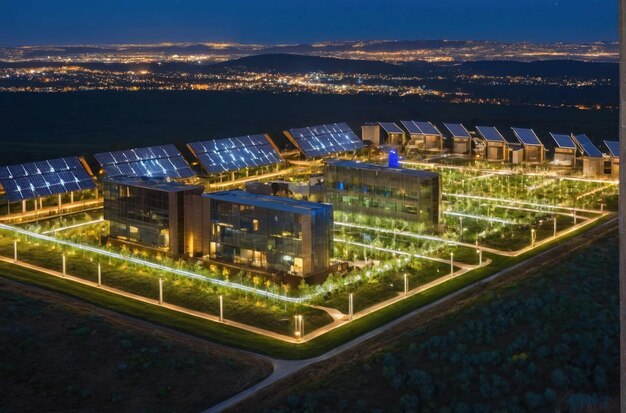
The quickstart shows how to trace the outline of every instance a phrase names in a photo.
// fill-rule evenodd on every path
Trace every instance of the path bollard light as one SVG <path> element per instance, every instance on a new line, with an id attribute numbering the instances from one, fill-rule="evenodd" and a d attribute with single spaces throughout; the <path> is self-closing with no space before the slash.
<path id="1" fill-rule="evenodd" d="M 101 264 L 102 263 L 98 262 L 97 271 L 97 277 L 98 275 L 97 281 L 98 287 L 101 287 L 102 283 L 102 277 Z"/>
<path id="2" fill-rule="evenodd" d="M 454 254 L 452 251 L 450 254 L 450 274 L 451 276 L 454 272 Z"/>
<path id="3" fill-rule="evenodd" d="M 349 320 L 352 320 L 353 316 L 353 293 L 350 293 L 349 296 Z"/>
<path id="4" fill-rule="evenodd" d="M 408 281 L 408 274 L 406 273 L 403 274 L 404 280 L 404 295 L 407 296 L 408 294 L 408 286 L 409 288 Z"/>
<path id="5" fill-rule="evenodd" d="M 163 303 L 163 278 L 159 278 L 159 304 L 162 305 Z"/>
<path id="6" fill-rule="evenodd" d="M 219 320 L 220 322 L 224 322 L 223 309 L 223 297 L 221 294 L 219 297 Z"/>

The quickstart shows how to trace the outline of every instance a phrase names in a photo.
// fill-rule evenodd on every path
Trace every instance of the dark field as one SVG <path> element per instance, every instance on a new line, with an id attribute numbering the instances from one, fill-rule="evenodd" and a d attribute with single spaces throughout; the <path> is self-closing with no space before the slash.
<path id="1" fill-rule="evenodd" d="M 289 128 L 324 123 L 345 121 L 358 133 L 363 122 L 372 121 L 413 119 L 436 121 L 460 121 L 471 127 L 481 124 L 498 126 L 507 129 L 512 126 L 532 127 L 543 136 L 548 131 L 586 133 L 594 140 L 613 139 L 617 136 L 618 111 L 585 111 L 573 109 L 559 109 L 530 106 L 506 106 L 428 102 L 416 97 L 393 97 L 377 95 L 331 95 L 205 92 L 194 91 L 144 91 L 136 92 L 18 93 L 0 93 L 0 165 L 68 155 L 82 155 L 111 150 L 165 143 L 182 144 L 203 139 L 236 136 L 243 134 L 266 132 L 281 143 L 286 143 L 281 131 Z"/>
<path id="2" fill-rule="evenodd" d="M 259 381 L 271 373 L 271 366 L 262 360 L 191 338 L 172 337 L 149 326 L 133 322 L 70 299 L 67 303 L 60 302 L 58 296 L 47 293 L 21 289 L 0 279 L 0 381 L 3 387 L 0 408 L 1 412 L 70 411 L 93 412 L 102 411 L 195 412 L 205 409 Z"/>
<path id="3" fill-rule="evenodd" d="M 297 377 L 282 386 L 290 390 L 276 393 L 255 410 L 269 412 L 553 412 L 617 412 L 619 388 L 619 367 L 618 238 L 614 233 L 571 256 L 566 262 L 486 292 L 480 297 L 471 299 L 469 306 L 459 306 L 440 319 L 408 330 L 403 338 L 378 346 L 374 343 L 350 355 L 341 356 L 307 372 L 307 381 Z"/>

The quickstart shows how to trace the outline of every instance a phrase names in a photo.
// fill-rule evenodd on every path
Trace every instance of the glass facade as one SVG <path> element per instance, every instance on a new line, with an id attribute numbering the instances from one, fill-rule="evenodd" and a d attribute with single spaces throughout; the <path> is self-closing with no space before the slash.
<path id="1" fill-rule="evenodd" d="M 413 222 L 420 222 L 430 226 L 438 226 L 440 219 L 441 187 L 440 176 L 434 172 L 395 168 L 389 168 L 379 165 L 340 160 L 327 160 L 325 167 L 326 201 L 332 204 L 335 210 L 356 213 L 409 220 Z"/>
<path id="2" fill-rule="evenodd" d="M 227 191 L 227 192 L 207 194 L 203 197 L 210 203 L 209 257 L 215 259 L 274 272 L 303 276 L 321 273 L 329 269 L 332 246 L 332 231 L 333 225 L 331 205 L 296 200 L 272 196 L 248 194 L 242 191 Z"/>
<path id="3" fill-rule="evenodd" d="M 103 184 L 104 196 L 104 218 L 110 222 L 110 230 L 109 237 L 154 248 L 162 249 L 175 254 L 184 253 L 184 197 L 187 192 L 201 193 L 203 187 L 191 186 L 162 182 L 105 180 Z"/>

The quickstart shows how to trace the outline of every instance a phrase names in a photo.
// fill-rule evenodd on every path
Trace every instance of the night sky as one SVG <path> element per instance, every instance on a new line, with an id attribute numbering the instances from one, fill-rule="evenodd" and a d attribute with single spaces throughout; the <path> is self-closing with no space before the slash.
<path id="1" fill-rule="evenodd" d="M 331 40 L 403 39 L 475 39 L 511 41 L 554 42 L 613 41 L 617 39 L 617 0 L 299 0 L 54 0 L 0 0 L 0 45 L 114 43 L 143 43 L 169 41 L 226 41 L 266 43 L 302 43 Z"/>

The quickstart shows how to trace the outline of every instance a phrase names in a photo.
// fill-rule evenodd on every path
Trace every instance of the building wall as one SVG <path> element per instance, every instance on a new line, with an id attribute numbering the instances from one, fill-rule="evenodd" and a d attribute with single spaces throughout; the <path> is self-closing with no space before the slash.
<path id="1" fill-rule="evenodd" d="M 362 140 L 369 140 L 375 145 L 379 146 L 381 143 L 381 130 L 380 125 L 377 124 L 373 125 L 362 125 Z"/>
<path id="2" fill-rule="evenodd" d="M 240 203 L 234 203 L 208 197 L 198 196 L 189 201 L 190 208 L 187 212 L 190 231 L 193 238 L 193 249 L 188 250 L 190 255 L 203 256 L 217 260 L 276 273 L 284 273 L 304 277 L 329 271 L 332 251 L 332 232 L 333 226 L 332 207 L 328 205 L 310 210 L 306 213 L 295 213 Z"/>
<path id="3" fill-rule="evenodd" d="M 583 157 L 583 176 L 592 178 L 597 177 L 602 177 L 605 175 L 604 170 L 604 162 L 605 164 L 604 158 L 600 157 Z"/>
<path id="4" fill-rule="evenodd" d="M 401 173 L 393 169 L 383 171 L 344 167 L 337 165 L 325 164 L 326 201 L 332 204 L 335 210 L 377 216 L 402 219 L 423 223 L 430 228 L 438 225 L 440 221 L 441 183 L 440 177 L 434 173 L 429 177 L 412 176 Z"/>
<path id="5" fill-rule="evenodd" d="M 523 146 L 524 156 L 524 162 L 539 163 L 543 162 L 543 156 L 544 150 L 543 146 Z"/>
<path id="6" fill-rule="evenodd" d="M 571 149 L 555 147 L 554 150 L 554 161 L 555 165 L 575 166 L 576 162 L 576 149 Z"/>
<path id="7" fill-rule="evenodd" d="M 486 159 L 492 161 L 501 161 L 506 160 L 507 157 L 506 146 L 504 142 L 490 142 L 489 140 L 486 144 Z"/>
<path id="8" fill-rule="evenodd" d="M 406 150 L 407 152 L 414 151 L 423 151 L 435 153 L 442 151 L 443 145 L 443 140 L 441 136 L 435 135 L 431 135 L 411 134 L 407 143 Z"/>
<path id="9" fill-rule="evenodd" d="M 452 146 L 452 153 L 455 154 L 460 154 L 469 155 L 471 152 L 471 140 L 467 138 L 454 137 L 453 139 Z"/>
<path id="10" fill-rule="evenodd" d="M 611 160 L 611 179 L 615 180 L 619 180 L 619 157 L 612 157 Z"/>
<path id="11" fill-rule="evenodd" d="M 172 255 L 182 254 L 185 250 L 184 202 L 186 194 L 193 193 L 201 193 L 202 187 L 190 187 L 189 191 L 168 192 L 114 182 L 105 181 L 103 185 L 104 193 L 104 218 L 110 222 L 110 237 L 144 246 L 163 250 Z"/>

